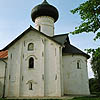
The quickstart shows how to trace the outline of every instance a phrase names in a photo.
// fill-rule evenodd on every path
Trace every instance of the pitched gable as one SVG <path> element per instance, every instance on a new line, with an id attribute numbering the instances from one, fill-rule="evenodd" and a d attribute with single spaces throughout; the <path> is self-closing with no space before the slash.
<path id="1" fill-rule="evenodd" d="M 31 31 L 35 31 L 42 35 L 55 42 L 60 45 L 61 45 L 61 43 L 57 41 L 56 42 L 53 38 L 52 40 L 52 37 L 48 36 L 41 32 L 37 30 L 30 25 L 31 26 L 27 29 L 20 35 L 9 44 L 4 48 L 3 47 L 2 51 L 7 50 L 9 49 L 7 48 L 9 48 L 16 42 L 20 39 L 26 34 L 30 31 L 33 30 Z"/>

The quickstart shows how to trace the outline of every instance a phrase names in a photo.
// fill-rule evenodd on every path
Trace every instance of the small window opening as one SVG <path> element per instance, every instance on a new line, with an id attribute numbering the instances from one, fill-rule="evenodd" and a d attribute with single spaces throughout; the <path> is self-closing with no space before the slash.
<path id="1" fill-rule="evenodd" d="M 9 74 L 9 79 L 10 81 L 11 77 Z"/>
<path id="2" fill-rule="evenodd" d="M 29 82 L 29 90 L 32 90 L 32 82 Z"/>
<path id="3" fill-rule="evenodd" d="M 80 61 L 78 59 L 77 64 L 77 69 L 81 69 L 80 66 Z"/>
<path id="4" fill-rule="evenodd" d="M 25 46 L 25 40 L 24 42 L 24 48 Z"/>
<path id="5" fill-rule="evenodd" d="M 31 57 L 29 60 L 29 68 L 34 68 L 34 59 Z"/>
<path id="6" fill-rule="evenodd" d="M 11 58 L 12 60 L 12 52 L 10 56 Z"/>
<path id="7" fill-rule="evenodd" d="M 33 43 L 29 43 L 28 46 L 28 51 L 33 51 L 34 49 L 34 44 Z"/>
<path id="8" fill-rule="evenodd" d="M 39 31 L 41 31 L 41 26 L 39 24 Z"/>

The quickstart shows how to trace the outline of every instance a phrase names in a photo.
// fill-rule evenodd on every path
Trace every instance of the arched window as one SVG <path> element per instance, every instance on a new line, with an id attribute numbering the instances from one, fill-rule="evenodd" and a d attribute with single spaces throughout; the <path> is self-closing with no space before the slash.
<path id="1" fill-rule="evenodd" d="M 34 49 L 34 44 L 33 43 L 29 43 L 28 46 L 28 51 L 33 51 Z"/>
<path id="2" fill-rule="evenodd" d="M 77 69 L 81 69 L 80 62 L 80 60 L 78 60 L 77 63 Z"/>
<path id="3" fill-rule="evenodd" d="M 29 60 L 29 68 L 34 68 L 34 59 L 31 57 Z"/>
<path id="4" fill-rule="evenodd" d="M 29 82 L 29 90 L 32 90 L 32 82 Z"/>

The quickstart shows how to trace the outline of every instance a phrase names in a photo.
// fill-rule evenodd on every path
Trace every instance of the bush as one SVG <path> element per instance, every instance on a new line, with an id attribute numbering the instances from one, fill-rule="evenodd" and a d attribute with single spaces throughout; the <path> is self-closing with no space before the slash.
<path id="1" fill-rule="evenodd" d="M 96 78 L 92 78 L 90 79 L 89 80 L 89 86 L 91 95 L 93 93 L 95 93 L 100 92 L 100 88 L 99 90 L 100 85 L 99 87 L 100 84 L 98 84 L 98 80 Z"/>

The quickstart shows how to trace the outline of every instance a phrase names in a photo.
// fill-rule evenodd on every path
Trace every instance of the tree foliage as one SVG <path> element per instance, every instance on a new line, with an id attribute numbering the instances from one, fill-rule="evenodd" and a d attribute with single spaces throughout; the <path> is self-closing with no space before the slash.
<path id="1" fill-rule="evenodd" d="M 90 91 L 91 93 L 95 93 L 100 91 L 99 88 L 98 80 L 94 78 L 90 78 L 92 79 L 89 79 L 89 85 Z"/>
<path id="2" fill-rule="evenodd" d="M 84 32 L 92 32 L 96 33 L 95 41 L 96 39 L 100 39 L 100 32 L 97 31 L 100 29 L 100 0 L 89 0 L 81 4 L 80 5 L 79 7 L 74 9 L 75 10 L 71 10 L 71 11 L 73 14 L 78 13 L 80 16 L 82 20 L 82 24 L 80 26 L 76 27 L 74 32 L 71 33 L 74 34 L 78 34 Z"/>
<path id="3" fill-rule="evenodd" d="M 100 48 L 99 47 L 96 49 L 89 49 L 87 50 L 89 54 L 90 52 L 92 55 L 91 63 L 93 72 L 94 72 L 95 77 L 98 81 L 100 84 Z M 99 87 L 99 89 L 100 89 L 100 88 Z"/>

